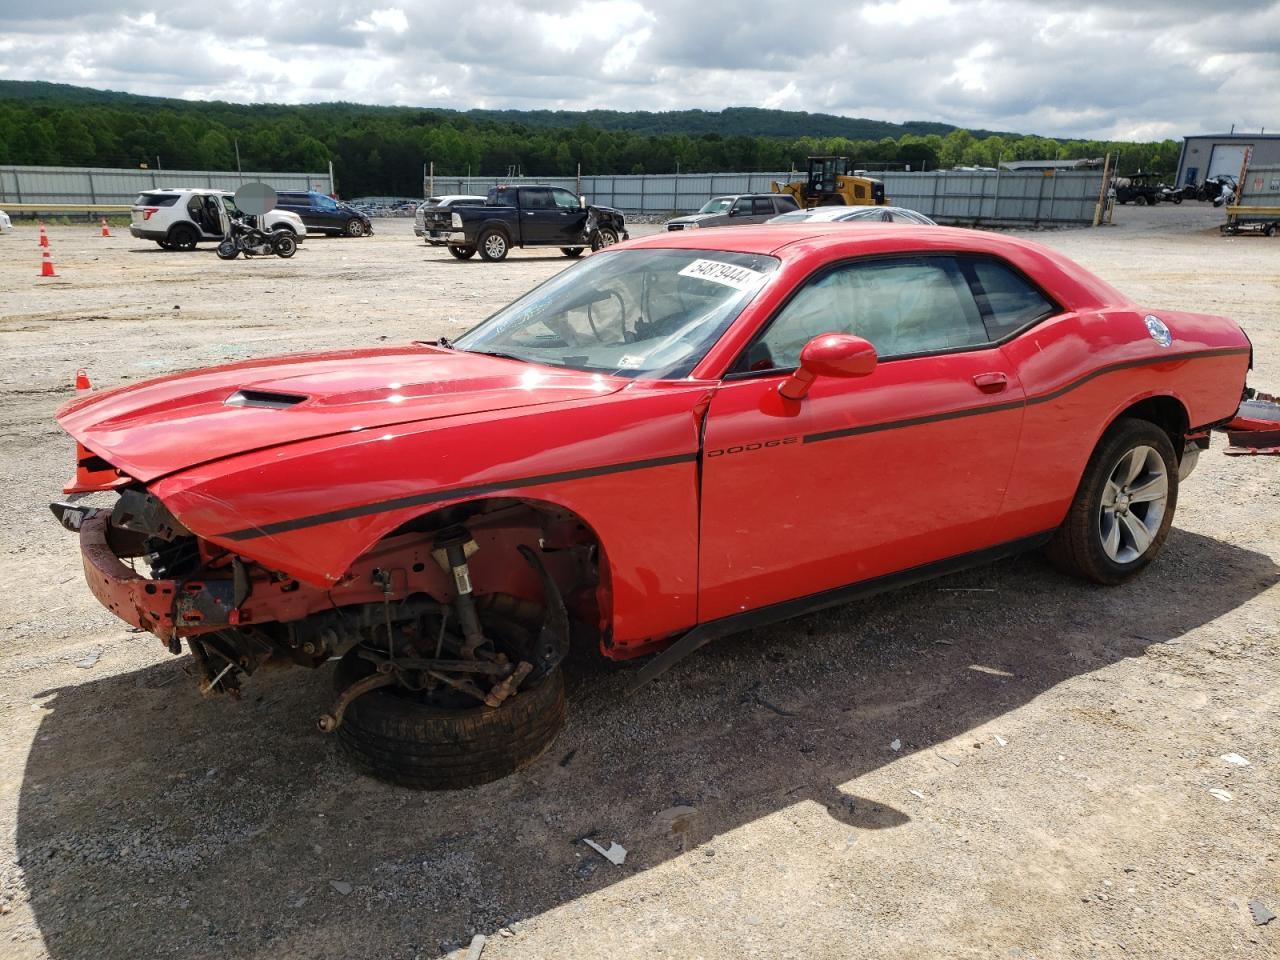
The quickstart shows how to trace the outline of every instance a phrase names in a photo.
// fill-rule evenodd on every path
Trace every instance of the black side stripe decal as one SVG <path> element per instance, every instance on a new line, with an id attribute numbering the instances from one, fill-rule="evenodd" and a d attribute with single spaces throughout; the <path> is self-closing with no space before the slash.
<path id="1" fill-rule="evenodd" d="M 1000 412 L 1052 401 L 1082 386 L 1100 376 L 1125 369 L 1204 358 L 1248 354 L 1248 348 L 1214 348 L 1200 351 L 1114 363 L 1099 368 L 1057 389 L 1021 400 L 959 409 L 938 414 L 926 415 L 908 419 L 869 424 L 805 435 L 802 441 L 806 444 L 966 417 Z"/>
<path id="2" fill-rule="evenodd" d="M 241 529 L 218 535 L 217 539 L 243 541 L 348 519 L 466 497 L 520 488 L 698 461 L 698 454 L 691 453 L 519 478 L 390 499 Z M 1118 363 L 1099 368 L 1070 383 L 1051 392 L 1022 400 L 958 410 L 896 421 L 892 421 L 806 435 L 802 442 L 809 443 L 1001 411 L 1051 401 L 1105 373 L 1136 367 L 1218 356 L 1248 354 L 1248 348 L 1217 348 L 1205 350 Z"/>
<path id="3" fill-rule="evenodd" d="M 561 482 L 696 461 L 697 453 L 691 453 L 512 479 L 464 487 L 458 487 L 390 499 L 243 529 L 219 535 L 220 539 L 240 541 L 287 532 L 307 527 L 410 507 L 426 505 L 452 499 L 556 482 Z"/>

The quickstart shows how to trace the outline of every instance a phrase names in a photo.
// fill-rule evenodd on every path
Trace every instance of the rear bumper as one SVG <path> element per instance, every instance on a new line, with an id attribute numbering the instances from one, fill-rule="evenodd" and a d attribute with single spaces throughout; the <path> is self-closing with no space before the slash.
<path id="1" fill-rule="evenodd" d="M 129 228 L 131 235 L 135 238 L 154 241 L 164 240 L 167 236 L 167 230 L 161 229 L 150 229 L 131 224 Z"/>

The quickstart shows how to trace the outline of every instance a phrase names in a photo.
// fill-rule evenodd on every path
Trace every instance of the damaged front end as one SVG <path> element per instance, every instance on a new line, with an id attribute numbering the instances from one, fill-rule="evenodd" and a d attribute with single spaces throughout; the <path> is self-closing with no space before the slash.
<path id="1" fill-rule="evenodd" d="M 499 501 L 449 510 L 405 526 L 360 558 L 336 584 L 320 588 L 197 537 L 141 484 L 107 475 L 102 465 L 89 483 L 83 461 L 76 480 L 67 486 L 73 498 L 50 505 L 61 526 L 78 534 L 86 580 L 97 599 L 126 623 L 158 636 L 172 654 L 181 654 L 184 639 L 199 669 L 201 691 L 239 694 L 242 680 L 269 666 L 318 666 L 333 658 L 356 657 L 373 672 L 348 687 L 318 723 L 324 733 L 337 729 L 352 699 L 389 685 L 426 704 L 451 710 L 482 705 L 493 708 L 553 671 L 568 653 L 570 618 L 558 581 L 574 586 L 573 602 L 591 619 L 598 558 L 593 542 L 576 525 L 539 514 L 520 503 Z M 112 508 L 85 506 L 80 498 L 90 486 L 119 493 Z"/>

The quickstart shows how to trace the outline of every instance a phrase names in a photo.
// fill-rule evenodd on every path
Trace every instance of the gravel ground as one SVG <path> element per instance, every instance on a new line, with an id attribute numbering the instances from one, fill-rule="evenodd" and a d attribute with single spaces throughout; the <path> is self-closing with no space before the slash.
<path id="1" fill-rule="evenodd" d="M 1159 563 L 1135 583 L 1107 591 L 1060 579 L 1037 557 L 1022 558 L 715 643 L 632 698 L 620 698 L 628 673 L 583 653 L 570 663 L 570 723 L 549 754 L 525 772 L 477 790 L 422 796 L 352 774 L 313 722 L 329 701 L 328 676 L 297 671 L 259 675 L 242 702 L 200 699 L 183 658 L 114 621 L 83 586 L 75 545 L 44 509 L 71 470 L 72 449 L 51 418 L 81 365 L 100 387 L 184 367 L 283 351 L 451 335 L 569 263 L 560 256 L 517 252 L 507 264 L 462 263 L 412 240 L 409 221 L 386 221 L 370 240 L 308 240 L 295 259 L 219 262 L 210 249 L 178 254 L 83 226 L 49 229 L 59 279 L 39 281 L 34 228 L 0 236 L 0 448 L 3 452 L 0 633 L 0 955 L 9 958 L 438 957 L 486 934 L 485 960 L 513 957 L 1264 958 L 1280 956 L 1280 920 L 1258 926 L 1247 911 L 1254 899 L 1280 913 L 1280 587 L 1280 461 L 1207 454 L 1183 490 L 1174 532 Z M 1218 211 L 1193 204 L 1121 211 L 1113 228 L 1037 235 L 1151 306 L 1223 312 L 1242 322 L 1258 348 L 1254 385 L 1280 389 L 1280 241 L 1217 236 Z M 626 863 L 614 867 L 580 841 L 586 837 L 627 847 Z"/>

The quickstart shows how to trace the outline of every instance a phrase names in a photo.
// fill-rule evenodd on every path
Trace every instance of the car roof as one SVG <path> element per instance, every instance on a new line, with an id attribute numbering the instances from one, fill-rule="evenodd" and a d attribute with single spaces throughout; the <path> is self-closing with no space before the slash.
<path id="1" fill-rule="evenodd" d="M 853 230 L 845 223 L 765 224 L 723 227 L 714 230 L 668 231 L 625 242 L 617 250 L 662 248 L 732 252 L 776 256 L 786 264 L 801 262 L 813 266 L 849 258 L 893 254 L 966 253 L 991 255 L 1009 262 L 1044 286 L 1049 293 L 1070 309 L 1094 308 L 1106 305 L 1128 305 L 1133 302 L 1116 289 L 1057 252 L 1032 241 L 986 231 L 895 222 L 870 221 Z"/>

